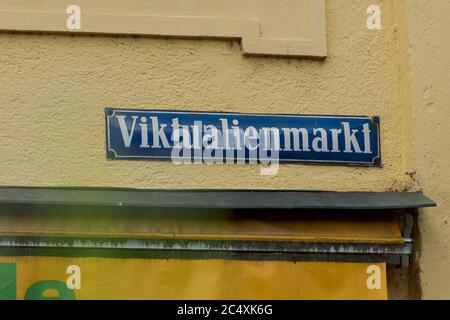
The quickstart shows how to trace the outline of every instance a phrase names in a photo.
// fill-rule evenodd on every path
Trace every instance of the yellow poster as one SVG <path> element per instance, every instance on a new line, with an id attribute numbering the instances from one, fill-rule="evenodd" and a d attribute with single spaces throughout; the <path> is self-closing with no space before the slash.
<path id="1" fill-rule="evenodd" d="M 7 299 L 233 299 L 387 299 L 386 267 L 384 263 L 291 262 L 219 260 L 141 259 L 49 257 L 0 257 L 0 299 Z"/>

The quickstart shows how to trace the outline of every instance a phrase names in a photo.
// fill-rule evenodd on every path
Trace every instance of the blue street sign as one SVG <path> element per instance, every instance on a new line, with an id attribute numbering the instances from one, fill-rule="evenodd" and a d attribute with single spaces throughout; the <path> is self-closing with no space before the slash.
<path id="1" fill-rule="evenodd" d="M 151 110 L 106 109 L 107 159 L 165 159 L 180 163 L 240 163 L 244 162 L 255 163 L 268 163 L 266 161 L 326 163 L 381 166 L 380 141 L 380 117 L 355 116 L 287 115 L 250 114 Z"/>

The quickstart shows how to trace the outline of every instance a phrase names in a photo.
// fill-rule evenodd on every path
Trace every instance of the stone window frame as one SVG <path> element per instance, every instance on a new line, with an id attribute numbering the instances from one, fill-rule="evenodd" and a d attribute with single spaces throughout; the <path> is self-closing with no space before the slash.
<path id="1" fill-rule="evenodd" d="M 196 16 L 166 16 L 130 14 L 115 14 L 105 13 L 102 7 L 81 12 L 82 26 L 79 30 L 69 30 L 66 24 L 69 14 L 66 10 L 70 3 L 75 4 L 79 3 L 82 9 L 87 0 L 60 1 L 56 0 L 47 0 L 43 6 L 40 2 L 32 2 L 21 0 L 13 0 L 0 4 L 0 31 L 39 32 L 58 32 L 104 34 L 122 34 L 152 36 L 172 36 L 177 37 L 200 38 L 239 39 L 242 43 L 243 54 L 252 55 L 299 56 L 319 57 L 323 58 L 327 56 L 326 33 L 326 13 L 325 0 L 292 0 L 301 3 L 308 1 L 307 6 L 310 10 L 309 39 L 299 39 L 267 38 L 261 36 L 261 21 L 252 17 L 248 19 L 232 17 Z M 139 5 L 139 1 L 143 4 L 149 0 L 135 0 L 134 5 Z"/>

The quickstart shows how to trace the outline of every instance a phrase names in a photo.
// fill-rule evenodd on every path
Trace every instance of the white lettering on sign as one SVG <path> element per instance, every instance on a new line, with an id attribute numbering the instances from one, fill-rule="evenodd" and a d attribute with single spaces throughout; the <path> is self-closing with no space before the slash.
<path id="1" fill-rule="evenodd" d="M 258 131 L 254 127 L 240 128 L 238 120 L 234 119 L 231 127 L 227 119 L 221 119 L 222 125 L 221 130 L 212 124 L 204 125 L 202 121 L 197 121 L 191 126 L 192 134 L 187 125 L 180 125 L 178 118 L 172 118 L 171 124 L 161 123 L 158 117 L 151 116 L 148 122 L 146 117 L 130 116 L 128 120 L 126 115 L 115 115 L 119 125 L 121 134 L 125 147 L 130 148 L 137 123 L 140 129 L 140 148 L 169 148 L 179 145 L 188 149 L 198 149 L 203 146 L 207 149 L 236 150 L 246 149 L 257 150 L 256 140 L 263 141 L 263 150 L 290 151 L 299 151 L 308 152 L 312 151 L 322 153 L 332 152 L 357 153 L 372 153 L 369 124 L 364 124 L 362 130 L 352 129 L 349 122 L 341 122 L 342 129 L 313 128 L 311 135 L 306 128 L 274 128 L 264 127 Z M 338 140 L 343 131 L 344 137 L 344 149 L 340 148 Z M 280 130 L 284 132 L 284 147 L 280 148 Z M 358 142 L 358 136 L 364 143 L 364 152 Z M 172 134 L 168 136 L 167 131 L 169 125 L 172 129 Z M 330 142 L 327 137 L 329 130 L 332 138 Z M 152 138 L 151 145 L 148 138 L 149 134 Z"/>
<path id="2" fill-rule="evenodd" d="M 135 116 L 132 116 L 132 124 L 129 132 L 125 121 L 126 116 L 124 115 L 120 115 L 115 117 L 117 118 L 119 124 L 123 140 L 124 141 L 124 145 L 128 148 L 130 147 L 135 126 L 137 118 L 139 117 Z M 141 131 L 143 127 L 147 128 L 145 126 L 141 126 Z"/>
<path id="3" fill-rule="evenodd" d="M 380 118 L 365 116 L 278 115 L 215 113 L 151 110 L 121 110 L 106 107 L 107 159 L 170 159 L 176 164 L 225 164 L 258 164 L 274 164 L 274 161 L 355 164 L 381 166 L 379 130 Z M 262 175 L 271 174 L 276 168 L 272 167 L 268 170 L 262 170 Z"/>

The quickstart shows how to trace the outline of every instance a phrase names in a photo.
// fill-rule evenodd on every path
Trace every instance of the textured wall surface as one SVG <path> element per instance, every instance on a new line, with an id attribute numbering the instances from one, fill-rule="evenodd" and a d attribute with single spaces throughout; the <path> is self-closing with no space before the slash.
<path id="1" fill-rule="evenodd" d="M 319 190 L 399 191 L 414 188 L 414 182 L 407 173 L 413 171 L 408 149 L 409 141 L 405 141 L 404 104 L 401 82 L 401 58 L 398 54 L 396 11 L 392 1 L 381 1 L 383 12 L 383 31 L 368 31 L 366 25 L 366 11 L 369 1 L 347 0 L 343 1 L 327 1 L 328 57 L 325 61 L 307 59 L 250 57 L 243 57 L 237 41 L 161 39 L 141 37 L 111 37 L 0 33 L 0 144 L 0 185 L 64 186 L 103 186 L 149 188 L 277 188 Z M 278 176 L 260 176 L 259 165 L 190 165 L 176 166 L 169 162 L 155 161 L 106 161 L 105 156 L 105 125 L 103 109 L 107 106 L 121 108 L 145 108 L 262 113 L 362 115 L 380 115 L 382 120 L 382 146 L 383 168 L 282 164 Z"/>
<path id="2" fill-rule="evenodd" d="M 438 208 L 423 211 L 420 217 L 419 226 L 421 232 L 422 246 L 420 253 L 420 275 L 423 298 L 428 299 L 450 299 L 450 278 L 448 272 L 450 268 L 450 163 L 450 150 L 448 142 L 450 135 L 450 125 L 448 119 L 450 112 L 449 104 L 450 98 L 450 25 L 448 19 L 450 15 L 450 0 L 435 0 L 431 2 L 422 0 L 408 0 L 407 5 L 410 51 L 411 83 L 411 97 L 413 116 L 413 136 L 415 156 L 414 158 L 417 170 L 416 178 L 425 193 L 438 203 Z"/>

